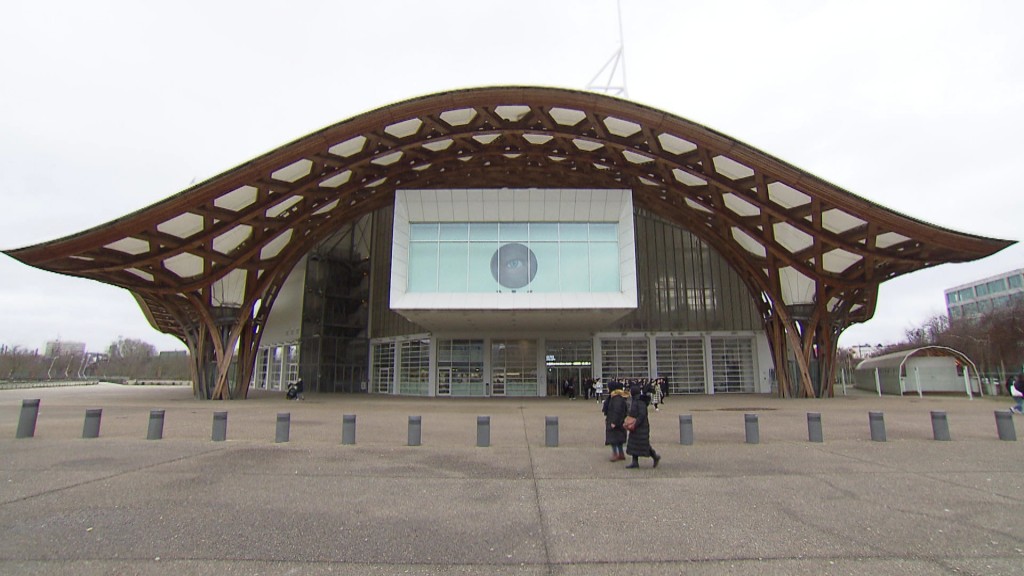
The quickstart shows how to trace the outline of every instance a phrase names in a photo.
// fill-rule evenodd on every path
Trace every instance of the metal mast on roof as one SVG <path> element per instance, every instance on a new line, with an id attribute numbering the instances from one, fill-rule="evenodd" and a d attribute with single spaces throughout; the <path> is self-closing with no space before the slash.
<path id="1" fill-rule="evenodd" d="M 619 34 L 619 47 L 610 58 L 587 85 L 587 90 L 597 91 L 616 96 L 628 98 L 628 92 L 627 88 L 621 8 L 621 0 L 617 0 L 617 10 Z"/>

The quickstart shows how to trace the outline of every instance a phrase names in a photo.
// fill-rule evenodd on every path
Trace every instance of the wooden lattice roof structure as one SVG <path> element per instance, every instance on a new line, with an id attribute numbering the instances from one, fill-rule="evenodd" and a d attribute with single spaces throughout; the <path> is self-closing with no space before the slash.
<path id="1" fill-rule="evenodd" d="M 634 203 L 688 229 L 719 251 L 742 274 L 760 305 L 777 366 L 794 356 L 801 370 L 793 387 L 780 369 L 780 390 L 811 395 L 810 357 L 824 351 L 831 358 L 839 333 L 851 324 L 872 318 L 880 282 L 937 264 L 983 259 L 1013 243 L 940 228 L 886 209 L 730 137 L 666 112 L 599 94 L 540 87 L 495 87 L 454 91 L 417 98 L 371 111 L 305 136 L 144 209 L 73 236 L 6 252 L 23 263 L 55 272 L 98 280 L 130 290 L 156 329 L 182 338 L 197 359 L 196 385 L 203 388 L 203 362 L 217 362 L 217 382 L 210 397 L 244 396 L 245 382 L 228 391 L 227 368 L 237 344 L 243 380 L 247 379 L 269 308 L 287 273 L 316 243 L 361 216 L 392 203 L 399 188 L 631 188 Z"/>

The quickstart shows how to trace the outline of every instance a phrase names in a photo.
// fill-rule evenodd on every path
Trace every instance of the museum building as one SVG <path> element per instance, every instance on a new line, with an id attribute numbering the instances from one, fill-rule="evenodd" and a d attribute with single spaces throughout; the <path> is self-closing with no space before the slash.
<path id="1" fill-rule="evenodd" d="M 773 366 L 758 311 L 738 274 L 708 245 L 681 228 L 633 205 L 629 190 L 585 189 L 398 190 L 393 206 L 364 217 L 319 246 L 296 267 L 278 295 L 263 337 L 253 384 L 259 388 L 280 389 L 297 376 L 331 390 L 365 389 L 378 393 L 450 396 L 539 396 L 564 394 L 563 384 L 570 379 L 576 389 L 588 381 L 664 376 L 676 393 L 769 392 Z"/>
<path id="2" fill-rule="evenodd" d="M 196 398 L 245 398 L 250 388 L 280 389 L 300 377 L 309 391 L 431 396 L 560 396 L 565 382 L 665 377 L 674 394 L 765 393 L 802 397 L 832 395 L 838 337 L 846 327 L 872 318 L 881 282 L 927 267 L 984 258 L 1013 243 L 944 229 L 886 209 L 728 136 L 660 110 L 610 96 L 555 88 L 493 87 L 443 92 L 385 106 L 314 132 L 159 202 L 109 223 L 57 240 L 5 252 L 28 265 L 129 289 L 154 328 L 180 338 L 189 349 Z"/>

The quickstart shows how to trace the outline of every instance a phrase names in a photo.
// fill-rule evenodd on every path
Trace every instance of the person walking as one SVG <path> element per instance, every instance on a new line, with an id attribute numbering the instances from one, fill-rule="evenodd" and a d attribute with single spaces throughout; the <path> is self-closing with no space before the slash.
<path id="1" fill-rule="evenodd" d="M 605 415 L 605 444 L 611 446 L 612 452 L 611 462 L 625 460 L 623 445 L 627 439 L 627 433 L 623 426 L 628 410 L 628 403 L 629 393 L 623 389 L 623 385 L 618 382 L 612 382 L 609 387 L 610 393 L 603 403 L 602 410 Z"/>
<path id="2" fill-rule="evenodd" d="M 662 401 L 662 392 L 658 380 L 653 380 L 649 386 L 649 391 L 651 399 L 651 403 L 654 407 L 655 411 L 659 411 L 659 407 Z"/>
<path id="3" fill-rule="evenodd" d="M 659 465 L 661 458 L 652 447 L 650 441 L 650 425 L 648 417 L 648 405 L 650 401 L 650 394 L 645 391 L 642 384 L 638 384 L 630 389 L 631 400 L 628 415 L 635 419 L 634 427 L 628 434 L 626 452 L 632 457 L 632 462 L 625 467 L 634 469 L 639 467 L 639 457 L 652 457 L 654 469 Z"/>
<path id="4" fill-rule="evenodd" d="M 1015 406 L 1011 407 L 1010 411 L 1014 413 L 1020 414 L 1024 413 L 1024 374 L 1018 374 L 1016 377 L 1010 390 L 1012 396 L 1016 402 Z"/>

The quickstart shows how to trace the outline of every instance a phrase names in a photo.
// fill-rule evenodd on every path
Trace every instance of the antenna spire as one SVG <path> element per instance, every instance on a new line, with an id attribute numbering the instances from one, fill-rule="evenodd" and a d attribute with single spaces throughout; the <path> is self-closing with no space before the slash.
<path id="1" fill-rule="evenodd" d="M 606 94 L 628 98 L 628 92 L 626 78 L 625 56 L 621 10 L 621 0 L 616 0 L 617 8 L 619 39 L 619 47 L 586 86 L 587 90 L 602 92 Z"/>

